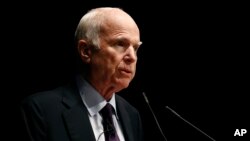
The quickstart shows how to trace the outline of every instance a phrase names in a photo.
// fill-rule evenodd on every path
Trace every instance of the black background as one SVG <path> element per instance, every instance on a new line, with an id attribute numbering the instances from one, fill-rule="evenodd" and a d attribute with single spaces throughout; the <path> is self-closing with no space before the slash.
<path id="1" fill-rule="evenodd" d="M 92 8 L 102 6 L 113 6 L 120 7 L 130 14 L 136 21 L 141 31 L 141 39 L 143 43 L 138 53 L 137 73 L 129 88 L 118 93 L 138 109 L 141 114 L 145 133 L 146 141 L 156 140 L 161 141 L 163 139 L 157 127 L 152 114 L 142 96 L 142 92 L 146 93 L 152 107 L 164 133 L 169 141 L 190 140 L 204 141 L 209 139 L 166 109 L 167 105 L 173 109 L 183 117 L 216 140 L 246 140 L 249 133 L 242 137 L 234 136 L 235 129 L 246 129 L 250 131 L 249 125 L 249 101 L 247 97 L 249 93 L 249 55 L 248 51 L 249 45 L 249 28 L 246 4 L 242 3 L 216 2 L 162 2 L 152 1 L 135 3 L 116 0 L 108 1 L 77 1 L 65 2 L 59 1 L 49 2 L 45 1 L 27 2 L 18 2 L 12 1 L 2 6 L 1 14 L 2 34 L 1 52 L 3 57 L 2 70 L 3 86 L 2 97 L 2 124 L 7 140 L 28 140 L 20 114 L 19 107 L 21 99 L 35 92 L 54 88 L 68 81 L 74 74 L 75 70 L 74 31 L 82 15 Z"/>

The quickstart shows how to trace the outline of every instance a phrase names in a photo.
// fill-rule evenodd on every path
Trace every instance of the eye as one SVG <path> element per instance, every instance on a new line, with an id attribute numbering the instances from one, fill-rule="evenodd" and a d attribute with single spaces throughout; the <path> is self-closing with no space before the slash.
<path id="1" fill-rule="evenodd" d="M 124 41 L 117 41 L 116 45 L 120 47 L 128 47 L 129 45 L 129 43 Z"/>

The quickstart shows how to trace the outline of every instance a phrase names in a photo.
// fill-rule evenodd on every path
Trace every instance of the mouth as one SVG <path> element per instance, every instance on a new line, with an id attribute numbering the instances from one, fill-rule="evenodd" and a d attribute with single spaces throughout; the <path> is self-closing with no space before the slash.
<path id="1" fill-rule="evenodd" d="M 119 70 L 121 74 L 127 74 L 125 75 L 132 74 L 132 71 L 128 69 L 121 69 Z"/>
<path id="2" fill-rule="evenodd" d="M 128 73 L 132 73 L 132 71 L 125 69 L 121 69 L 122 72 Z"/>

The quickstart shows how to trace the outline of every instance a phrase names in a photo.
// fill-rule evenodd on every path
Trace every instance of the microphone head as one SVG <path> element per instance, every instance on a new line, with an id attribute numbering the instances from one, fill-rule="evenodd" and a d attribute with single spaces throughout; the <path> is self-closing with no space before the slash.
<path id="1" fill-rule="evenodd" d="M 170 107 L 166 106 L 165 107 L 171 111 L 171 112 L 180 117 L 180 115 L 172 109 Z"/>
<path id="2" fill-rule="evenodd" d="M 143 95 L 146 102 L 149 103 L 149 102 L 145 93 L 146 92 L 142 92 Z"/>

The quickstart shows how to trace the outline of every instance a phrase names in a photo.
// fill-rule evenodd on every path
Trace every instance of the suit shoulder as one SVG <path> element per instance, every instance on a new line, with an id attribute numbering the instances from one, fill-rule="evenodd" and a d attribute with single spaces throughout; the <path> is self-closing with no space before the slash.
<path id="1" fill-rule="evenodd" d="M 53 99 L 55 99 L 59 97 L 60 97 L 60 96 L 63 92 L 63 87 L 57 87 L 57 88 L 49 90 L 39 92 L 35 93 L 32 94 L 26 97 L 21 101 L 21 105 L 25 105 L 29 104 L 28 105 L 33 103 L 36 102 L 42 103 L 49 100 L 49 101 L 53 101 Z"/>
<path id="2" fill-rule="evenodd" d="M 118 95 L 116 95 L 116 98 L 117 102 L 118 102 L 125 107 L 125 108 L 130 110 L 131 112 L 131 110 L 137 113 L 138 113 L 138 110 L 126 100 L 122 97 Z"/>

